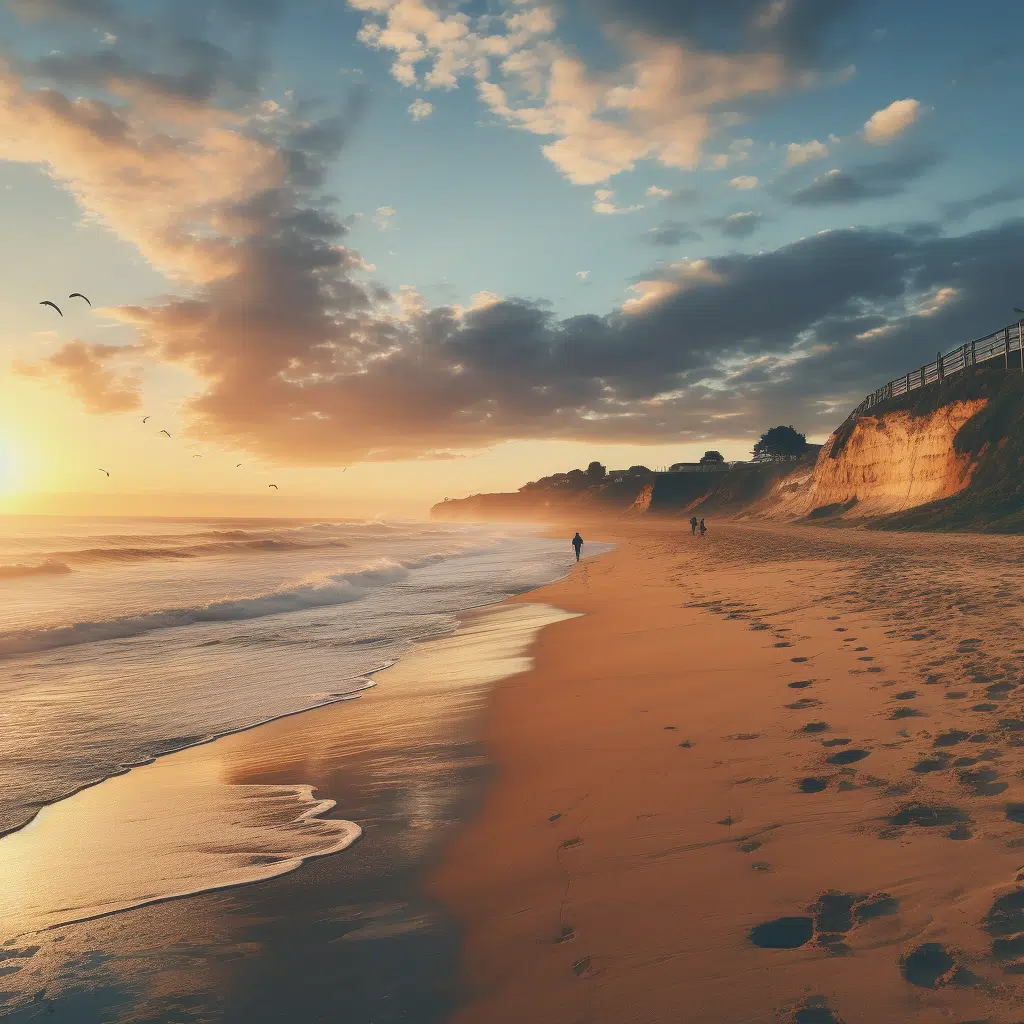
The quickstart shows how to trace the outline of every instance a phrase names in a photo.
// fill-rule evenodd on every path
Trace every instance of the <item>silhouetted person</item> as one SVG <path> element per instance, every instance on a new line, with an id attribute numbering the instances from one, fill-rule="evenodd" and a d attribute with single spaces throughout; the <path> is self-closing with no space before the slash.
<path id="1" fill-rule="evenodd" d="M 701 518 L 699 524 L 698 531 L 699 529 L 699 534 L 702 538 L 706 536 L 707 529 L 703 518 Z"/>
<path id="2" fill-rule="evenodd" d="M 691 535 L 694 536 L 696 535 L 698 525 L 698 521 L 695 516 L 690 518 L 691 531 Z"/>
<path id="3" fill-rule="evenodd" d="M 577 531 L 571 542 L 576 554 L 576 560 L 579 561 L 581 549 L 583 544 L 583 540 L 578 531 Z"/>

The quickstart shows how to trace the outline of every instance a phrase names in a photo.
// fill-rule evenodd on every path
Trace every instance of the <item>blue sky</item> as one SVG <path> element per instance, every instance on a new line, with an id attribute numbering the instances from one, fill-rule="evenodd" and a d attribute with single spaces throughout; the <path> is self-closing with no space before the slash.
<path id="1" fill-rule="evenodd" d="M 1 352 L 15 371 L 5 377 L 7 447 L 61 463 L 26 489 L 97 490 L 57 450 L 93 462 L 144 409 L 156 408 L 175 434 L 286 475 L 305 500 L 336 495 L 336 470 L 350 465 L 382 509 L 401 479 L 417 508 L 449 494 L 505 486 L 598 456 L 661 465 L 715 447 L 741 458 L 761 431 L 782 418 L 822 440 L 866 391 L 930 354 L 1001 327 L 1024 300 L 1017 243 L 1024 206 L 1018 56 L 1024 8 L 1007 0 L 953 3 L 779 0 L 589 0 L 436 5 L 426 0 L 318 0 L 117 5 L 76 0 L 9 0 L 0 17 L 6 67 L 0 102 L 0 192 L 5 224 Z M 90 320 L 43 320 L 37 299 L 78 289 L 100 296 Z M 125 448 L 124 469 L 144 492 L 159 490 L 143 441 Z M 205 495 L 229 486 L 215 474 L 175 484 Z"/>

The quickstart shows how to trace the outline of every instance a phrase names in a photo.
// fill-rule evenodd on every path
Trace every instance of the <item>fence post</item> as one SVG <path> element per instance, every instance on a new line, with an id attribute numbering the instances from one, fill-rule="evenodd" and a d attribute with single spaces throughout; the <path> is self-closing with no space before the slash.
<path id="1" fill-rule="evenodd" d="M 1010 337 L 1008 325 L 1004 330 L 1004 364 L 1006 369 L 1008 369 L 1009 365 Z"/>
<path id="2" fill-rule="evenodd" d="M 972 366 L 976 365 L 976 340 L 972 340 L 970 344 L 971 348 L 971 364 Z"/>
<path id="3" fill-rule="evenodd" d="M 1022 372 L 1024 372 L 1024 320 L 1018 321 L 1018 338 L 1021 366 Z"/>
<path id="4" fill-rule="evenodd" d="M 937 355 L 936 365 L 937 367 L 937 375 L 940 383 L 943 379 L 943 358 L 940 351 Z"/>

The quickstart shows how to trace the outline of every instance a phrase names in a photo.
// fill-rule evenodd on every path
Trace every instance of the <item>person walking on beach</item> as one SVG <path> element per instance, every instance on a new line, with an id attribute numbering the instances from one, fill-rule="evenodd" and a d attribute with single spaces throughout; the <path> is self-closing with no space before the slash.
<path id="1" fill-rule="evenodd" d="M 691 535 L 696 536 L 698 524 L 698 519 L 694 516 L 690 518 L 691 531 Z"/>
<path id="2" fill-rule="evenodd" d="M 705 537 L 707 530 L 703 517 L 702 519 L 701 517 L 698 528 L 700 537 L 703 538 Z"/>
<path id="3" fill-rule="evenodd" d="M 577 531 L 573 538 L 571 543 L 575 550 L 577 563 L 580 559 L 580 554 L 583 543 L 583 540 L 578 531 Z"/>

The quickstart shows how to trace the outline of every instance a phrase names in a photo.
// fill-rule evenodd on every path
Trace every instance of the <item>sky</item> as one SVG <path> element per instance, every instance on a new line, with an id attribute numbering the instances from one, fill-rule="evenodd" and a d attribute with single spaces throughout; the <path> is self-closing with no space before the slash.
<path id="1" fill-rule="evenodd" d="M 867 392 L 948 350 L 1007 325 L 1024 302 L 1024 154 L 1019 125 L 1024 7 L 1016 0 L 826 0 L 474 0 L 0 0 L 0 512 L 152 515 L 423 515 L 435 500 L 501 489 L 591 462 L 661 467 L 714 449 L 743 460 L 763 430 L 783 422 L 822 442 Z"/>

